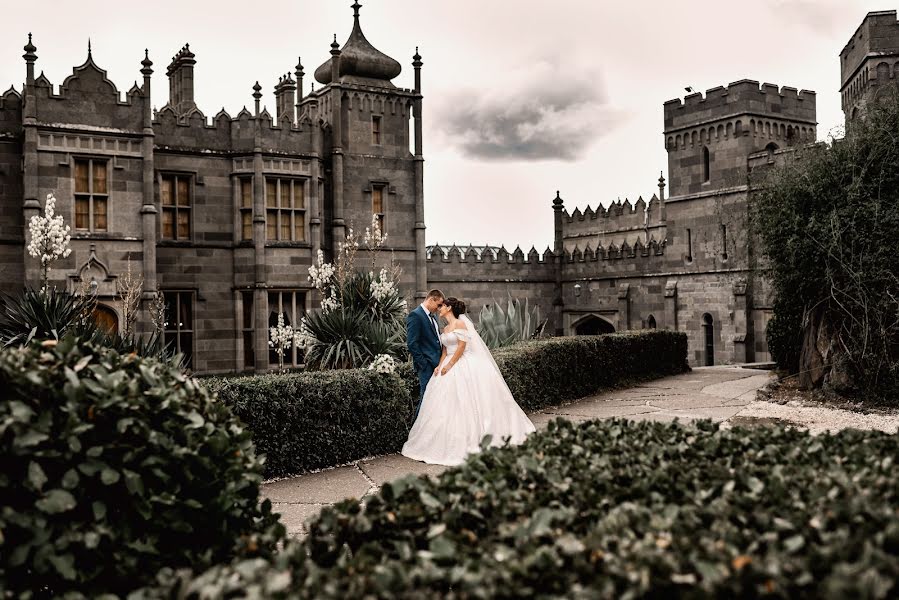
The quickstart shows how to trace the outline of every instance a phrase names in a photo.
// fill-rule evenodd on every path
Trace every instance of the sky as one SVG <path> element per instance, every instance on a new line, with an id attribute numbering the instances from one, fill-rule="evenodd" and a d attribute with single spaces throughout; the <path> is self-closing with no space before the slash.
<path id="1" fill-rule="evenodd" d="M 659 174 L 667 171 L 662 108 L 664 101 L 684 96 L 686 85 L 699 92 L 745 78 L 816 91 L 819 139 L 841 125 L 838 54 L 868 11 L 899 9 L 898 4 L 857 0 L 691 0 L 682 2 L 597 0 L 361 0 L 361 25 L 370 43 L 404 65 L 395 85 L 413 88 L 412 56 L 418 46 L 423 62 L 426 243 L 484 244 L 544 248 L 553 242 L 552 200 L 559 189 L 567 210 L 656 194 Z M 26 72 L 21 50 L 30 31 L 39 56 L 37 66 L 56 86 L 85 60 L 90 37 L 94 60 L 123 92 L 138 78 L 145 47 L 154 63 L 153 103 L 161 108 L 169 98 L 165 70 L 172 56 L 187 42 L 196 55 L 195 96 L 199 108 L 210 118 L 223 107 L 233 116 L 252 103 L 252 86 L 258 79 L 263 87 L 263 102 L 274 115 L 273 85 L 303 57 L 307 94 L 314 70 L 327 59 L 334 33 L 342 46 L 353 26 L 351 0 L 267 0 L 261 3 L 195 0 L 78 0 L 33 0 L 28 3 L 0 0 L 0 89 L 21 88 Z"/>

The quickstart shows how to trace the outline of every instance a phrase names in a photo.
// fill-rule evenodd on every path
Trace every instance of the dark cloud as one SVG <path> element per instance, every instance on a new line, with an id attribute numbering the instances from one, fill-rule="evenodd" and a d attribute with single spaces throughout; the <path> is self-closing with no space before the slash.
<path id="1" fill-rule="evenodd" d="M 626 118 L 625 113 L 614 108 L 608 102 L 597 75 L 589 70 L 572 75 L 563 71 L 555 61 L 544 60 L 529 64 L 526 70 L 512 71 L 487 89 L 462 90 L 447 95 L 436 111 L 436 127 L 449 143 L 471 157 L 490 160 L 553 160 L 572 161 L 581 157 L 589 146 L 614 128 Z"/>

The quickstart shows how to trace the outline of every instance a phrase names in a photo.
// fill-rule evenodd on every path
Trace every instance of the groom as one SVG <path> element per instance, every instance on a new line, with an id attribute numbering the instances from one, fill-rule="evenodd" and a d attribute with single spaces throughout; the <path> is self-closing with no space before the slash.
<path id="1" fill-rule="evenodd" d="M 444 301 L 444 296 L 441 291 L 435 289 L 429 291 L 424 302 L 407 316 L 407 344 L 409 351 L 413 358 L 413 364 L 419 377 L 420 385 L 420 395 L 415 411 L 416 419 L 421 406 L 421 401 L 428 383 L 439 362 L 441 354 L 441 346 L 437 321 L 434 314 Z"/>

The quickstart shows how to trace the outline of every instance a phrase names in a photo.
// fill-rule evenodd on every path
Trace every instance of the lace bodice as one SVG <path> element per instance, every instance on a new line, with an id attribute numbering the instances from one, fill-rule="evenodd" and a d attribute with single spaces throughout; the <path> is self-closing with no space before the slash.
<path id="1" fill-rule="evenodd" d="M 466 330 L 458 329 L 448 333 L 441 333 L 440 338 L 441 342 L 446 348 L 447 358 L 451 357 L 456 351 L 459 341 L 469 342 L 469 336 Z M 467 346 L 463 354 L 463 355 L 468 352 Z"/>

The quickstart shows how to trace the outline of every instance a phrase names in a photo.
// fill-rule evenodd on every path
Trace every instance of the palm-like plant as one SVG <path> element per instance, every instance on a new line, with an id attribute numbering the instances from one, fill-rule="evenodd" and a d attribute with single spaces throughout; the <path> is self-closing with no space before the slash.
<path id="1" fill-rule="evenodd" d="M 43 290 L 26 289 L 18 296 L 4 295 L 0 303 L 3 307 L 0 311 L 0 342 L 3 346 L 22 345 L 33 339 L 60 339 L 67 333 L 76 329 L 81 333 L 92 324 L 91 315 L 95 303 L 93 299 L 87 296 L 78 296 L 50 287 Z"/>
<path id="2" fill-rule="evenodd" d="M 509 345 L 517 342 L 543 336 L 546 320 L 541 320 L 538 306 L 530 307 L 526 298 L 523 307 L 519 299 L 513 299 L 510 295 L 505 312 L 499 302 L 486 306 L 480 310 L 477 329 L 488 348 L 497 348 Z"/>

